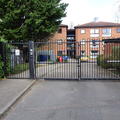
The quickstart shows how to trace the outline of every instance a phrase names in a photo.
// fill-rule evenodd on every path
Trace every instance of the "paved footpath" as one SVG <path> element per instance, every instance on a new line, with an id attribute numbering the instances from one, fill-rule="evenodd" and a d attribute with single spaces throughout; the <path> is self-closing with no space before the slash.
<path id="1" fill-rule="evenodd" d="M 17 105 L 13 107 L 13 108 L 4 119 L 5 120 L 120 120 L 120 82 L 110 81 L 83 81 L 79 82 L 75 81 L 45 81 L 41 82 L 37 82 L 34 86 L 31 91 L 20 100 Z"/>
<path id="2" fill-rule="evenodd" d="M 10 106 L 11 108 L 11 104 L 12 106 L 16 101 L 18 99 L 32 86 L 35 82 L 34 80 L 29 80 L 25 79 L 27 80 L 15 79 L 7 79 L 5 80 L 0 80 L 0 117 L 7 111 Z"/>

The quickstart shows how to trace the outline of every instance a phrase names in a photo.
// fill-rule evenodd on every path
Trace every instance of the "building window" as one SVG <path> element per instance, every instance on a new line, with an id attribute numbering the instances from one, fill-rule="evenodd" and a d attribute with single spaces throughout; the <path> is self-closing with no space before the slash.
<path id="1" fill-rule="evenodd" d="M 60 27 L 58 30 L 58 33 L 62 33 L 62 29 Z"/>
<path id="2" fill-rule="evenodd" d="M 99 29 L 91 29 L 90 32 L 92 34 L 98 34 L 99 33 Z"/>
<path id="3" fill-rule="evenodd" d="M 58 41 L 57 39 L 57 44 L 60 45 L 62 45 L 63 41 L 64 40 L 60 39 Z"/>
<path id="4" fill-rule="evenodd" d="M 85 29 L 81 29 L 81 34 L 85 34 Z"/>
<path id="5" fill-rule="evenodd" d="M 57 55 L 60 56 L 62 56 L 63 51 L 62 53 L 62 51 L 57 51 Z"/>
<path id="6" fill-rule="evenodd" d="M 84 39 L 80 41 L 81 43 L 81 45 L 85 45 L 85 40 Z"/>
<path id="7" fill-rule="evenodd" d="M 120 28 L 118 28 L 116 29 L 117 33 L 120 33 Z"/>
<path id="8" fill-rule="evenodd" d="M 92 40 L 90 43 L 90 47 L 93 48 L 98 48 L 99 46 L 99 41 L 97 40 Z"/>
<path id="9" fill-rule="evenodd" d="M 67 40 L 74 40 L 74 37 L 67 37 Z"/>
<path id="10" fill-rule="evenodd" d="M 106 37 L 111 36 L 111 29 L 109 28 L 105 28 L 107 29 L 103 29 L 102 32 L 102 36 Z"/>
<path id="11" fill-rule="evenodd" d="M 99 53 L 97 50 L 92 50 L 90 53 L 90 58 L 97 58 L 97 57 Z"/>
<path id="12" fill-rule="evenodd" d="M 99 29 L 91 29 L 90 32 L 90 37 L 99 37 Z"/>
<path id="13" fill-rule="evenodd" d="M 81 52 L 81 57 L 85 57 L 85 51 L 83 49 Z"/>

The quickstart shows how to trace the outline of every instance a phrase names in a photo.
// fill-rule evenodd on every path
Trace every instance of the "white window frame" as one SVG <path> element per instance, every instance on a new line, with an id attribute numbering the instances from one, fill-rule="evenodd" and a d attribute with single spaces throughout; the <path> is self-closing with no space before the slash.
<path id="1" fill-rule="evenodd" d="M 111 28 L 106 28 L 102 29 L 102 35 L 103 37 L 107 37 L 111 36 L 112 30 Z M 108 33 L 108 31 L 109 31 L 109 32 Z"/>
<path id="2" fill-rule="evenodd" d="M 67 37 L 67 40 L 74 40 L 74 37 Z"/>
<path id="3" fill-rule="evenodd" d="M 90 29 L 90 33 L 93 34 L 99 34 L 99 29 Z"/>
<path id="4" fill-rule="evenodd" d="M 85 39 L 83 39 L 80 41 L 81 45 L 85 45 Z"/>
<path id="5" fill-rule="evenodd" d="M 58 41 L 57 39 L 57 44 L 60 45 L 62 45 L 63 41 L 64 40 L 60 39 Z"/>
<path id="6" fill-rule="evenodd" d="M 99 29 L 90 29 L 90 37 L 99 37 Z"/>
<path id="7" fill-rule="evenodd" d="M 81 29 L 80 32 L 81 30 L 81 34 L 85 34 L 86 30 L 85 32 L 85 29 Z"/>

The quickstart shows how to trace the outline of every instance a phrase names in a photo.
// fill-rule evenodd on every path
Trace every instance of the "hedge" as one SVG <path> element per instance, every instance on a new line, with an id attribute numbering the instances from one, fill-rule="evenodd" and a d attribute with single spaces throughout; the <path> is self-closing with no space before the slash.
<path id="1" fill-rule="evenodd" d="M 106 69 L 111 68 L 115 68 L 120 74 L 120 62 L 114 62 L 114 60 L 120 60 L 120 47 L 116 46 L 118 47 L 113 47 L 112 50 L 112 52 L 110 56 L 106 57 L 103 55 L 99 55 L 97 58 L 97 65 L 102 67 Z M 106 62 L 109 60 L 113 60 L 113 62 L 109 63 L 110 62 Z"/>
<path id="2" fill-rule="evenodd" d="M 4 77 L 3 64 L 2 57 L 0 55 L 0 78 L 3 78 Z"/>

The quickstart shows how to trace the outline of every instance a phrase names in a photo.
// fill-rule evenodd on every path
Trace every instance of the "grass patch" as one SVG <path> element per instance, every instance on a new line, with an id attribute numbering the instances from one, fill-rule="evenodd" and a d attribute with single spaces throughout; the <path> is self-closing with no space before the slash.
<path id="1" fill-rule="evenodd" d="M 15 69 L 11 69 L 10 73 L 13 74 L 17 74 L 22 72 L 28 70 L 29 66 L 29 64 L 27 63 L 23 63 L 25 64 L 18 64 L 13 68 Z"/>

